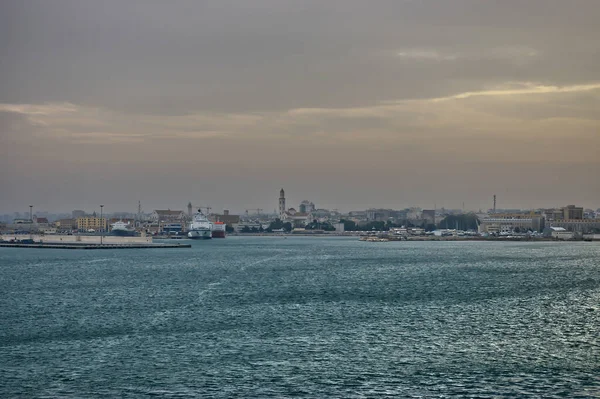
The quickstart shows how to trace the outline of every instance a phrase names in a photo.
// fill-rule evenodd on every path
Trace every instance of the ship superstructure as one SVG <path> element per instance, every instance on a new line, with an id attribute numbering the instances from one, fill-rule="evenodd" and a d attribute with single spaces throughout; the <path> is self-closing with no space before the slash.
<path id="1" fill-rule="evenodd" d="M 120 236 L 134 236 L 136 233 L 135 229 L 130 223 L 126 223 L 122 221 L 118 221 L 112 224 L 111 225 L 111 231 L 113 235 Z"/>
<path id="2" fill-rule="evenodd" d="M 192 239 L 208 239 L 212 238 L 212 224 L 206 217 L 199 209 L 196 214 L 194 214 L 192 221 L 189 226 L 188 237 Z"/>

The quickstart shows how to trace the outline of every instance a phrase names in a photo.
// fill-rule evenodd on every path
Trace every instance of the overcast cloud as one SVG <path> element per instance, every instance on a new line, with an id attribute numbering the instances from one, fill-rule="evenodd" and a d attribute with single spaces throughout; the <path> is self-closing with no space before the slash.
<path id="1" fill-rule="evenodd" d="M 374 206 L 401 208 L 409 206 L 487 209 L 496 193 L 500 207 L 562 206 L 571 203 L 600 208 L 600 23 L 600 1 L 522 0 L 265 1 L 15 1 L 0 2 L 0 212 L 25 211 L 32 202 L 39 209 L 63 211 L 79 208 L 91 210 L 102 202 L 108 211 L 135 210 L 139 199 L 146 210 L 162 207 L 183 208 L 188 201 L 220 209 L 276 208 L 279 188 L 284 187 L 293 206 L 306 198 L 323 207 L 351 210 Z"/>

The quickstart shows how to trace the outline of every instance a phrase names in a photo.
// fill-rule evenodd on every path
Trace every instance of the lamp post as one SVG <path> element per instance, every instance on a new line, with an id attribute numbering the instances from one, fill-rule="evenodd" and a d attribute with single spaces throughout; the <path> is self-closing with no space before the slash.
<path id="1" fill-rule="evenodd" d="M 100 243 L 102 246 L 103 242 L 104 224 L 103 221 L 103 206 L 105 205 L 100 205 L 101 211 L 100 224 L 101 222 L 101 238 Z"/>

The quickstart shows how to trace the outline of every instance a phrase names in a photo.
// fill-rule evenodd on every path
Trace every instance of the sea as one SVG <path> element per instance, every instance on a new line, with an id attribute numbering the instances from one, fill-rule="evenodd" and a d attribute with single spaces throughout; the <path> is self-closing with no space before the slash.
<path id="1" fill-rule="evenodd" d="M 600 397 L 600 242 L 513 242 L 363 242 L 351 237 L 235 237 L 192 242 L 192 249 L 79 250 L 0 248 L 0 397 L 73 398 L 115 397 L 298 398 L 581 398 Z"/>

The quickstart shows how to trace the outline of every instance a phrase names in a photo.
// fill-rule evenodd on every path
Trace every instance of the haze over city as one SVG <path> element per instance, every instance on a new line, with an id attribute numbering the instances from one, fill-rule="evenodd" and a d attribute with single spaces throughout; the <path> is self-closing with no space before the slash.
<path id="1" fill-rule="evenodd" d="M 557 207 L 572 203 L 596 209 L 599 205 L 600 95 L 600 2 L 595 0 L 467 1 L 195 1 L 92 1 L 49 1 L 0 2 L 0 212 L 25 211 L 31 202 L 39 209 L 68 212 L 102 203 L 107 209 L 135 211 L 140 200 L 146 210 L 170 206 L 182 208 L 189 201 L 220 209 L 276 208 L 278 190 L 283 186 L 293 204 L 309 198 L 322 208 L 363 209 L 371 206 L 399 208 L 408 206 L 489 209 L 495 193 L 502 208 Z"/>

